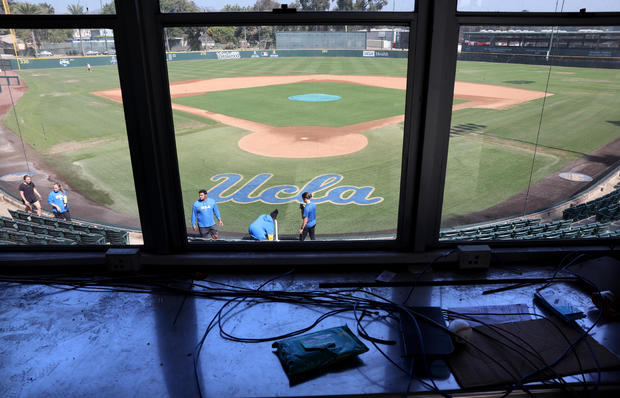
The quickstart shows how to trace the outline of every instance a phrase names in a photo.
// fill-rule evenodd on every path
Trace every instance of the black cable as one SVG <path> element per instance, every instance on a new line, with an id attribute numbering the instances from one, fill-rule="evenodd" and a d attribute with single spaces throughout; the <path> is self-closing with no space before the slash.
<path id="1" fill-rule="evenodd" d="M 477 332 L 514 352 L 520 356 L 534 368 L 538 368 L 538 366 L 531 361 L 526 355 L 519 351 L 519 346 L 517 343 L 513 342 L 504 335 L 502 333 L 509 335 L 520 341 L 525 346 L 529 347 L 529 350 L 525 349 L 525 352 L 537 358 L 543 365 L 547 365 L 546 361 L 539 352 L 526 341 L 519 336 L 509 331 L 504 329 L 500 326 L 486 323 L 474 318 L 474 317 L 465 316 L 463 318 L 473 322 L 477 322 L 491 330 L 508 341 L 514 344 L 517 348 L 514 347 L 509 344 L 503 342 L 499 339 L 481 331 L 480 329 L 476 329 Z M 558 379 L 560 385 L 563 390 L 566 388 L 566 383 L 561 376 L 560 376 L 552 369 L 550 369 L 551 373 L 549 376 Z M 564 336 L 568 343 L 571 343 L 567 336 L 558 328 L 559 332 Z M 583 369 L 579 360 L 580 368 L 583 374 Z"/>
<path id="2" fill-rule="evenodd" d="M 529 177 L 528 187 L 526 192 L 523 210 L 522 214 L 525 215 L 527 208 L 532 181 L 535 162 L 541 131 L 544 113 L 546 102 L 549 86 L 550 78 L 552 67 L 551 63 L 549 63 L 548 73 L 544 93 L 543 102 L 541 107 L 541 111 L 538 126 L 536 139 L 535 143 L 534 152 L 532 159 L 530 172 Z M 564 0 L 562 0 L 562 4 L 560 12 L 562 12 L 564 5 Z M 558 0 L 556 0 L 556 4 L 555 9 L 557 13 Z M 559 26 L 555 26 L 556 32 L 559 30 Z M 559 40 L 557 45 L 559 49 Z M 552 29 L 552 35 L 553 33 L 553 27 Z M 550 49 L 552 44 L 550 43 Z"/>
<path id="3" fill-rule="evenodd" d="M 535 316 L 543 319 L 550 323 L 558 332 L 564 339 L 568 344 L 572 343 L 568 337 L 556 323 L 549 318 L 543 315 L 535 313 L 526 312 L 524 313 L 486 313 L 483 315 L 526 315 Z M 448 310 L 448 314 L 452 316 L 458 315 L 458 317 L 463 317 L 474 322 L 477 322 L 487 326 L 493 326 L 491 325 L 487 325 L 483 322 L 469 315 L 479 315 L 481 314 L 460 313 Z M 586 385 L 585 374 L 581 361 L 575 349 L 573 351 L 579 367 L 580 373 L 583 377 L 583 382 L 584 386 Z M 561 381 L 562 379 L 560 376 L 559 378 Z"/>
<path id="4" fill-rule="evenodd" d="M 215 325 L 215 321 L 221 314 L 224 308 L 228 306 L 232 302 L 238 299 L 237 297 L 233 297 L 224 304 L 214 316 L 209 324 L 205 330 L 202 338 L 194 350 L 193 360 L 194 368 L 194 374 L 198 391 L 200 398 L 202 395 L 198 373 L 198 360 L 202 347 L 207 336 L 210 331 Z M 285 273 L 277 276 L 268 280 L 259 286 L 256 290 L 258 291 L 269 283 L 281 277 L 287 276 L 295 271 L 295 269 L 291 269 Z M 244 297 L 235 304 L 235 305 L 229 312 L 240 304 L 248 297 Z"/>
<path id="5" fill-rule="evenodd" d="M 395 362 L 379 347 L 375 341 L 379 339 L 370 339 L 371 344 L 379 351 L 384 358 L 385 358 L 393 365 L 406 375 L 411 377 L 411 374 Z M 369 336 L 361 322 L 361 316 L 358 320 L 356 306 L 354 306 L 353 311 L 355 317 L 357 322 L 358 330 L 361 330 L 365 334 L 363 335 Z M 429 390 L 434 390 L 434 387 L 420 378 L 415 378 Z M 410 367 L 411 371 L 413 368 L 413 357 L 412 359 L 412 363 Z M 410 387 L 409 385 L 407 391 L 409 391 Z M 438 393 L 440 391 L 435 391 Z"/>
<path id="6" fill-rule="evenodd" d="M 414 281 L 413 285 L 410 289 L 406 297 L 402 302 L 403 305 L 405 305 L 410 297 L 416 286 L 419 280 L 422 276 L 435 262 L 444 257 L 448 256 L 457 250 L 458 249 L 454 248 L 447 252 L 440 255 L 433 259 L 430 263 L 425 266 L 423 270 L 419 273 Z"/>
<path id="7" fill-rule="evenodd" d="M 593 324 L 581 335 L 567 347 L 567 349 L 560 354 L 552 363 L 547 365 L 543 368 L 540 368 L 521 378 L 518 385 L 522 385 L 526 380 L 549 368 L 554 366 L 562 360 L 573 348 L 577 344 L 582 340 L 588 336 L 590 331 L 595 327 L 600 320 L 602 316 L 602 312 L 600 312 L 599 316 Z"/>

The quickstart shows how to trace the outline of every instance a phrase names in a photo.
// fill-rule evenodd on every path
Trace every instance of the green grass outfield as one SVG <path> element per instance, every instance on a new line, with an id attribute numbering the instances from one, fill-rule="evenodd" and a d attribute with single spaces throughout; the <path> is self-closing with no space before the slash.
<path id="1" fill-rule="evenodd" d="M 319 203 L 317 233 L 352 233 L 390 230 L 396 228 L 402 147 L 402 124 L 365 132 L 370 144 L 360 152 L 344 156 L 314 159 L 276 159 L 242 152 L 235 143 L 247 132 L 199 117 L 175 111 L 174 118 L 184 202 L 188 226 L 191 206 L 201 188 L 210 189 L 217 183 L 210 178 L 219 174 L 232 173 L 244 176 L 235 189 L 255 176 L 264 173 L 274 174 L 260 190 L 277 185 L 302 186 L 314 177 L 326 174 L 342 175 L 341 185 L 376 188 L 369 196 L 384 198 L 380 203 L 366 206 Z M 81 68 L 29 70 L 20 72 L 29 89 L 16 106 L 23 138 L 44 156 L 74 187 L 93 199 L 123 213 L 137 214 L 122 106 L 89 93 L 119 86 L 116 67 L 96 67 L 91 74 Z M 452 137 L 450 145 L 443 218 L 456 216 L 483 209 L 505 200 L 527 187 L 542 100 L 537 100 L 505 110 L 466 109 L 453 112 L 453 126 L 461 127 Z M 549 89 L 554 95 L 547 99 L 539 142 L 549 148 L 539 148 L 533 182 L 541 179 L 586 153 L 590 152 L 619 137 L 620 70 L 553 67 Z M 405 76 L 405 59 L 327 58 L 279 58 L 206 61 L 180 61 L 168 63 L 171 81 L 221 77 L 302 74 L 344 74 Z M 462 62 L 458 64 L 457 80 L 496 84 L 544 91 L 548 68 L 541 66 Z M 257 215 L 279 207 L 281 234 L 294 234 L 300 223 L 298 204 L 290 203 L 274 206 L 259 202 L 244 204 L 227 202 L 219 204 L 225 223 L 223 232 L 244 232 Z M 18 131 L 14 117 L 10 112 L 3 122 L 14 131 Z M 175 102 L 192 101 L 198 97 L 186 97 Z M 402 109 L 402 100 L 397 100 L 393 107 Z M 69 148 L 57 146 L 68 142 L 74 143 Z M 473 124 L 476 131 L 486 135 L 471 134 Z M 367 114 L 374 111 L 369 103 Z M 232 91 L 216 93 L 227 96 Z M 252 101 L 248 94 L 242 101 Z M 302 94 L 296 90 L 288 95 Z"/>
<path id="2" fill-rule="evenodd" d="M 620 137 L 620 69 L 610 69 L 553 67 L 550 74 L 547 66 L 477 62 L 458 62 L 456 80 L 501 85 L 518 88 L 544 91 L 549 77 L 548 92 L 554 94 L 547 98 L 541 120 L 542 99 L 532 101 L 504 110 L 480 109 L 464 109 L 452 113 L 452 126 L 459 131 L 451 137 L 449 152 L 442 218 L 446 219 L 484 209 L 505 200 L 527 188 L 536 140 L 540 125 L 539 145 L 534 166 L 532 184 L 542 179 L 582 156 L 595 150 Z M 474 124 L 473 131 L 486 134 L 482 136 L 468 132 Z"/>
<path id="3" fill-rule="evenodd" d="M 312 82 L 279 85 L 211 92 L 197 96 L 176 98 L 172 100 L 177 103 L 279 127 L 292 126 L 323 126 L 338 127 L 404 114 L 405 91 L 379 87 L 365 86 L 357 84 L 330 82 Z M 314 102 L 292 101 L 287 98 L 293 95 L 309 94 L 317 93 L 340 96 L 339 100 L 323 102 Z"/>

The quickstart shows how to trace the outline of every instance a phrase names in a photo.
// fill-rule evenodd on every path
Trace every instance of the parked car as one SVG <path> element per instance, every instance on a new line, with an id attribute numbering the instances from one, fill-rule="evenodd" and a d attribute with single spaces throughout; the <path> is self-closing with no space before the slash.
<path id="1" fill-rule="evenodd" d="M 45 50 L 43 51 L 38 52 L 38 55 L 44 57 L 53 56 L 53 53 L 49 51 Z"/>
<path id="2" fill-rule="evenodd" d="M 91 56 L 96 55 L 100 55 L 100 51 L 90 50 L 86 52 L 86 55 Z"/>
<path id="3" fill-rule="evenodd" d="M 111 50 L 104 51 L 104 54 L 109 55 L 115 55 L 116 53 L 114 49 L 109 49 Z"/>

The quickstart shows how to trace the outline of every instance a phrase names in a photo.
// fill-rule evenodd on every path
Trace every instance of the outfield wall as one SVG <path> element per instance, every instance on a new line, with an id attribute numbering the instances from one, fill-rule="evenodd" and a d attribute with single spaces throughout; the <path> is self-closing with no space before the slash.
<path id="1" fill-rule="evenodd" d="M 345 48 L 349 49 L 366 48 L 367 37 L 366 32 L 276 32 L 276 37 L 275 41 L 277 49 L 341 49 Z"/>
<path id="2" fill-rule="evenodd" d="M 34 58 L 26 58 L 12 59 L 10 60 L 12 69 L 41 69 L 52 68 L 75 67 L 81 67 L 86 68 L 87 63 L 94 67 L 99 66 L 116 65 L 116 55 L 108 55 L 110 56 L 74 57 L 56 57 Z"/>
<path id="3" fill-rule="evenodd" d="M 499 63 L 516 63 L 521 64 L 544 65 L 575 67 L 602 68 L 607 68 L 616 69 L 620 68 L 620 51 L 589 51 L 578 49 L 562 49 L 562 53 L 558 55 L 554 48 L 548 57 L 545 49 L 535 48 L 495 47 L 491 46 L 487 47 L 481 46 L 462 46 L 462 47 L 457 59 L 467 61 L 477 61 Z"/>
<path id="4" fill-rule="evenodd" d="M 291 57 L 351 57 L 374 58 L 408 58 L 408 51 L 398 50 L 373 50 L 331 49 L 311 49 L 307 50 L 301 49 L 279 50 L 215 51 L 171 52 L 166 54 L 167 61 L 211 60 L 266 58 Z M 10 60 L 12 69 L 18 69 L 18 61 L 20 69 L 34 69 L 76 67 L 85 67 L 89 63 L 92 67 L 116 64 L 116 56 L 75 57 L 22 58 L 16 60 Z"/>

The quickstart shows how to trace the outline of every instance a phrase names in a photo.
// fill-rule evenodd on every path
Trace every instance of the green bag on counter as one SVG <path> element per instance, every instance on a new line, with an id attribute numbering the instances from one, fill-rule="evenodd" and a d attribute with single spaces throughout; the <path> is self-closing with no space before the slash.
<path id="1" fill-rule="evenodd" d="M 349 327 L 345 325 L 340 327 L 336 327 L 316 332 L 284 339 L 273 343 L 272 347 L 276 349 L 276 354 L 280 360 L 285 371 L 289 377 L 300 375 L 307 372 L 320 369 L 335 363 L 368 351 L 368 348 L 350 331 Z"/>

